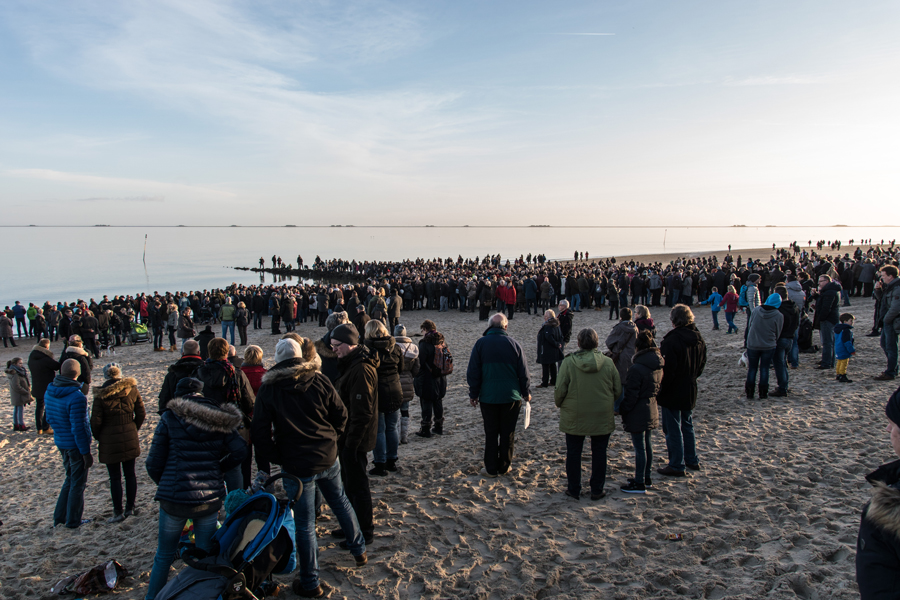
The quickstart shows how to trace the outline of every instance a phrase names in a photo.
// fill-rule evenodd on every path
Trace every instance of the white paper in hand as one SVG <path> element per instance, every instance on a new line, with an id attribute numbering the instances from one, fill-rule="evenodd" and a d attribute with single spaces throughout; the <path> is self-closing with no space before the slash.
<path id="1" fill-rule="evenodd" d="M 527 429 L 529 427 L 531 419 L 531 402 L 526 402 L 525 410 L 524 425 L 524 429 Z"/>

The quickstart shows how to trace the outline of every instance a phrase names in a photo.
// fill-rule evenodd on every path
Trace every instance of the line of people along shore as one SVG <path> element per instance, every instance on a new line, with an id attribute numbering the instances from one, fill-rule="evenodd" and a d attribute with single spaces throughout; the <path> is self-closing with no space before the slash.
<path id="1" fill-rule="evenodd" d="M 581 499 L 581 453 L 586 436 L 592 440 L 591 500 L 605 497 L 606 449 L 618 413 L 635 447 L 635 475 L 621 490 L 641 494 L 651 486 L 652 430 L 658 427 L 657 403 L 663 418 L 669 461 L 658 473 L 678 478 L 701 468 L 691 419 L 706 358 L 705 342 L 693 322 L 693 301 L 729 309 L 738 281 L 747 304 L 749 371 L 769 363 L 758 339 L 770 340 L 773 309 L 782 317 L 775 344 L 787 358 L 796 337 L 785 336 L 783 307 L 792 303 L 798 313 L 814 302 L 824 349 L 833 309 L 826 296 L 833 278 L 843 281 L 860 265 L 860 278 L 874 264 L 879 281 L 863 281 L 858 293 L 876 295 L 875 321 L 891 368 L 890 341 L 900 304 L 894 247 L 836 258 L 781 250 L 764 262 L 707 257 L 654 265 L 602 263 L 556 265 L 550 272 L 530 272 L 524 260 L 504 266 L 493 256 L 488 270 L 466 275 L 466 292 L 451 309 L 450 274 L 440 278 L 425 262 L 422 267 L 436 297 L 415 293 L 423 273 L 372 275 L 368 286 L 312 285 L 228 289 L 202 294 L 138 297 L 143 302 L 117 297 L 94 306 L 81 302 L 62 308 L 74 325 L 59 362 L 49 352 L 49 336 L 31 351 L 46 366 L 31 369 L 48 408 L 37 430 L 53 433 L 66 467 L 66 478 L 54 515 L 54 523 L 74 528 L 83 524 L 83 492 L 87 469 L 92 466 L 91 436 L 99 440 L 100 460 L 109 470 L 114 524 L 137 513 L 134 463 L 141 450 L 136 436 L 146 414 L 134 379 L 124 377 L 115 362 L 104 367 L 105 384 L 95 389 L 93 410 L 86 410 L 93 350 L 80 335 L 96 311 L 132 311 L 155 328 L 175 313 L 182 355 L 169 369 L 158 397 L 161 420 L 147 459 L 148 472 L 159 485 L 160 533 L 148 597 L 152 599 L 167 579 L 178 541 L 170 533 L 192 518 L 201 548 L 227 492 L 251 488 L 252 450 L 259 472 L 268 473 L 273 463 L 301 478 L 314 496 L 300 502 L 309 509 L 298 517 L 298 543 L 307 552 L 293 590 L 301 596 L 320 596 L 316 558 L 315 515 L 323 501 L 330 505 L 342 526 L 333 532 L 361 567 L 366 561 L 365 544 L 373 543 L 375 527 L 369 476 L 383 477 L 399 470 L 398 446 L 409 441 L 409 402 L 418 396 L 422 406 L 421 437 L 443 434 L 446 377 L 453 371 L 449 347 L 432 320 L 422 322 L 422 340 L 415 345 L 399 322 L 402 309 L 479 310 L 479 316 L 493 312 L 484 335 L 474 346 L 466 375 L 471 405 L 481 409 L 486 437 L 482 475 L 491 479 L 511 471 L 516 424 L 522 404 L 530 402 L 530 377 L 521 346 L 505 332 L 516 311 L 545 316 L 538 333 L 538 361 L 542 366 L 542 387 L 552 387 L 566 441 L 567 497 Z M 631 294 L 635 309 L 615 307 L 619 319 L 600 353 L 597 331 L 583 328 L 577 335 L 577 351 L 565 356 L 575 312 L 614 303 L 629 304 L 618 283 Z M 262 349 L 250 345 L 239 359 L 234 345 L 234 325 L 242 309 L 246 313 L 238 326 L 262 328 L 262 314 L 269 315 L 272 333 L 284 336 L 276 345 L 275 366 L 267 372 L 261 365 Z M 219 463 L 219 476 L 198 481 L 184 461 L 215 437 L 218 451 L 228 449 L 229 460 Z M 660 305 L 652 277 L 661 279 L 673 327 L 658 347 L 648 305 Z M 303 298 L 314 292 L 313 309 L 327 333 L 317 342 L 293 334 L 293 323 L 306 321 Z M 7 373 L 22 400 L 31 400 L 24 364 L 20 360 L 9 363 Z M 221 339 L 208 328 L 198 336 L 191 315 L 195 308 L 222 322 Z M 804 294 L 802 306 L 786 296 L 793 280 Z M 723 276 L 731 289 L 719 301 L 717 284 Z M 483 286 L 474 303 L 468 303 L 468 286 Z M 165 426 L 187 432 L 175 438 L 159 430 Z M 595 287 L 596 295 L 582 294 L 582 280 Z M 368 453 L 374 451 L 374 468 L 368 471 Z M 165 349 L 154 332 L 153 349 Z M 819 294 L 807 283 L 816 275 Z M 182 460 L 179 470 L 168 465 L 169 460 Z M 125 503 L 122 499 L 121 475 L 125 476 Z M 560 315 L 546 307 L 552 298 Z M 517 302 L 521 284 L 525 303 Z"/>

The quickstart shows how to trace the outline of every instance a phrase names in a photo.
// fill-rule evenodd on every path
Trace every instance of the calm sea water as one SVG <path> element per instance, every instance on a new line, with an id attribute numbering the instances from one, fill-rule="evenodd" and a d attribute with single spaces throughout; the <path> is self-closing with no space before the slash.
<path id="1" fill-rule="evenodd" d="M 338 257 L 350 260 L 399 260 L 407 258 L 458 257 L 470 258 L 498 253 L 507 258 L 542 252 L 552 259 L 570 258 L 575 250 L 586 251 L 595 257 L 672 252 L 693 252 L 725 249 L 729 243 L 734 250 L 789 244 L 795 241 L 873 238 L 876 242 L 895 238 L 899 228 L 828 227 L 606 228 L 533 228 L 453 227 L 381 228 L 365 227 L 323 228 L 247 227 L 95 228 L 38 227 L 32 228 L 0 228 L 0 251 L 6 268 L 0 292 L 0 305 L 10 305 L 16 300 L 37 303 L 143 292 L 206 289 L 235 283 L 260 283 L 260 275 L 231 268 L 256 266 L 261 255 L 269 267 L 272 254 L 280 255 L 285 262 L 295 265 L 298 253 L 310 264 L 317 254 L 324 259 Z M 146 267 L 142 260 L 146 235 Z M 262 280 L 271 284 L 273 277 L 267 274 Z"/>

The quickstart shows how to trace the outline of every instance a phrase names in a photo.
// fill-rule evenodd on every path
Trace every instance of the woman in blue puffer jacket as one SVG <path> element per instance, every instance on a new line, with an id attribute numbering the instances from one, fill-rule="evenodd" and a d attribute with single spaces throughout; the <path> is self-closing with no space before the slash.
<path id="1" fill-rule="evenodd" d="M 147 473 L 158 486 L 155 498 L 160 503 L 158 545 L 151 574 L 146 599 L 152 600 L 166 583 L 182 531 L 188 519 L 192 519 L 196 546 L 207 551 L 217 526 L 217 517 L 226 493 L 223 474 L 243 462 L 248 447 L 236 430 L 241 425 L 243 417 L 238 407 L 231 405 L 218 406 L 201 395 L 202 384 L 198 379 L 186 378 L 178 382 L 174 399 L 169 402 L 156 429 L 146 463 Z"/>

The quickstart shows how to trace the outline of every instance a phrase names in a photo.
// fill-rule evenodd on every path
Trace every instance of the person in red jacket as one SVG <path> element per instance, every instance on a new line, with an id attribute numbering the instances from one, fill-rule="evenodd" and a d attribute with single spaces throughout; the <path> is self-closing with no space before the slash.
<path id="1" fill-rule="evenodd" d="M 243 357 L 244 361 L 241 366 L 241 370 L 246 376 L 249 381 L 254 394 L 258 393 L 264 376 L 268 370 L 262 365 L 263 351 L 259 346 L 253 345 L 249 345 L 245 350 Z"/>
<path id="2" fill-rule="evenodd" d="M 725 314 L 728 327 L 727 334 L 736 333 L 740 330 L 738 328 L 734 323 L 734 316 L 738 309 L 738 296 L 733 285 L 728 285 L 727 292 L 720 303 L 720 307 L 725 307 Z"/>

